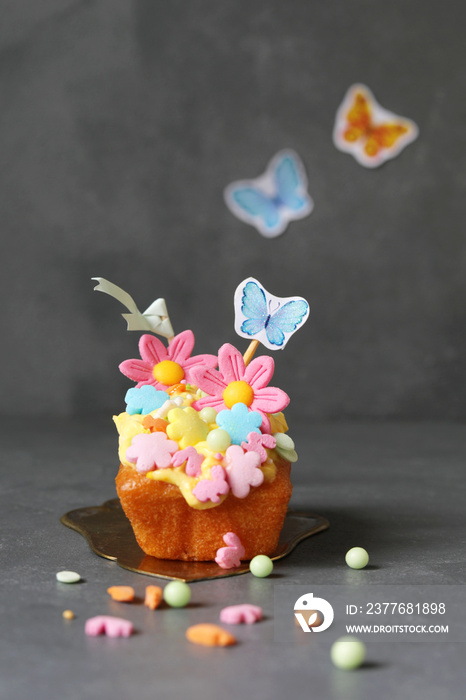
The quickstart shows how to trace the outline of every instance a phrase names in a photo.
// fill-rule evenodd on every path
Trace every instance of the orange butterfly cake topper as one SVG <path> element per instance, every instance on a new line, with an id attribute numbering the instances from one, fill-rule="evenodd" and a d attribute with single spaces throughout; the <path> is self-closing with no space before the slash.
<path id="1" fill-rule="evenodd" d="M 380 106 L 375 99 L 372 93 L 365 85 L 355 84 L 349 88 L 343 101 L 337 112 L 333 136 L 335 147 L 344 152 L 351 153 L 360 164 L 366 167 L 376 167 L 399 154 L 406 146 L 417 138 L 419 131 L 417 125 L 411 120 L 393 113 Z"/>

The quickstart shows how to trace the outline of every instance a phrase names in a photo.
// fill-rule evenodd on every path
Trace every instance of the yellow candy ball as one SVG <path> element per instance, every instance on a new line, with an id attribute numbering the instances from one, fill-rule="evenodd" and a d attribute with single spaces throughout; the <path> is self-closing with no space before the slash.
<path id="1" fill-rule="evenodd" d="M 176 362 L 169 360 L 164 360 L 155 365 L 153 369 L 153 375 L 156 380 L 164 385 L 169 386 L 179 383 L 185 376 L 183 368 Z"/>
<path id="2" fill-rule="evenodd" d="M 225 405 L 229 408 L 238 403 L 242 403 L 249 407 L 252 403 L 254 398 L 254 391 L 248 383 L 244 381 L 236 381 L 229 383 L 223 392 L 223 398 Z"/>

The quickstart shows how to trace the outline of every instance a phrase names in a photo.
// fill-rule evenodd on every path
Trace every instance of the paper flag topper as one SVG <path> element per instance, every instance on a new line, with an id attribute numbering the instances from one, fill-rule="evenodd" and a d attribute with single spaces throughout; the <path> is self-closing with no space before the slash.
<path id="1" fill-rule="evenodd" d="M 283 298 L 274 296 L 267 292 L 257 280 L 251 277 L 243 281 L 236 289 L 234 298 L 235 314 L 235 331 L 242 337 L 259 341 L 270 350 L 283 349 L 293 333 L 301 327 L 307 319 L 310 311 L 308 302 L 301 297 L 291 297 Z"/>
<path id="2" fill-rule="evenodd" d="M 385 109 L 378 104 L 369 88 L 361 84 L 356 84 L 350 87 L 337 113 L 333 134 L 334 145 L 340 150 L 352 154 L 361 165 L 371 168 L 377 167 L 400 153 L 406 146 L 417 138 L 419 131 L 417 126 L 413 121 L 395 114 Z"/>
<path id="3" fill-rule="evenodd" d="M 254 225 L 262 235 L 270 238 L 275 237 L 283 233 L 290 221 L 305 217 L 312 211 L 314 204 L 307 191 L 308 183 L 304 167 L 298 155 L 293 150 L 284 150 L 277 153 L 268 165 L 265 173 L 255 179 L 236 181 L 227 186 L 224 192 L 225 202 L 234 215 L 249 224 Z"/>
<path id="4" fill-rule="evenodd" d="M 150 331 L 171 340 L 174 336 L 174 332 L 169 318 L 165 300 L 162 298 L 156 299 L 142 314 L 138 309 L 134 301 L 130 295 L 122 289 L 116 285 L 103 278 L 97 277 L 91 278 L 99 283 L 94 289 L 108 294 L 122 303 L 131 312 L 122 314 L 123 318 L 127 321 L 127 330 Z"/>

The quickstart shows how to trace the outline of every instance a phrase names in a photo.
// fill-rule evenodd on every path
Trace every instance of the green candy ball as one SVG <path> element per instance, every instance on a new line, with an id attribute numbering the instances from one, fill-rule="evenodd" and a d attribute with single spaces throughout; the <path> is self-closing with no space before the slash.
<path id="1" fill-rule="evenodd" d="M 256 555 L 250 562 L 250 570 L 253 575 L 257 577 L 261 578 L 269 576 L 272 572 L 273 568 L 273 562 L 268 556 L 264 555 Z"/>
<path id="2" fill-rule="evenodd" d="M 191 598 L 191 592 L 190 588 L 186 583 L 179 581 L 172 581 L 166 585 L 163 591 L 163 597 L 165 601 L 169 606 L 177 608 L 185 607 L 189 602 Z"/>
<path id="3" fill-rule="evenodd" d="M 354 547 L 346 553 L 345 560 L 347 564 L 350 568 L 357 569 L 361 569 L 367 566 L 369 560 L 369 556 L 367 552 L 364 548 L 358 547 Z"/>
<path id="4" fill-rule="evenodd" d="M 340 637 L 332 646 L 330 653 L 331 659 L 333 663 L 337 668 L 345 670 L 352 670 L 360 667 L 364 660 L 366 655 L 366 648 L 364 644 L 355 637 L 350 636 Z"/>
<path id="5" fill-rule="evenodd" d="M 208 424 L 214 423 L 216 420 L 217 414 L 216 410 L 212 407 L 204 407 L 199 413 L 199 415 L 203 421 L 204 421 Z"/>
<path id="6" fill-rule="evenodd" d="M 231 444 L 231 438 L 229 434 L 225 429 L 218 428 L 209 432 L 207 439 L 207 443 L 210 449 L 215 452 L 222 452 L 226 450 Z"/>

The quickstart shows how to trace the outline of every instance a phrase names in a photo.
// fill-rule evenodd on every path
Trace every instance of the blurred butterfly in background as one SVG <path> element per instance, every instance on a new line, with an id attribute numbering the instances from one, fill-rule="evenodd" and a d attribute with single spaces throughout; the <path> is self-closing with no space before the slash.
<path id="1" fill-rule="evenodd" d="M 284 150 L 277 153 L 269 163 L 265 172 L 255 179 L 236 181 L 225 188 L 224 195 L 226 204 L 233 214 L 243 221 L 256 227 L 259 232 L 266 237 L 273 238 L 284 232 L 290 221 L 305 217 L 312 211 L 314 204 L 307 191 L 308 182 L 304 167 L 298 155 L 293 150 Z"/>
<path id="2" fill-rule="evenodd" d="M 334 145 L 341 151 L 351 153 L 360 164 L 366 167 L 378 167 L 387 160 L 393 158 L 401 152 L 406 146 L 417 138 L 419 131 L 417 126 L 413 121 L 395 114 L 383 108 L 378 104 L 369 88 L 360 84 L 356 84 L 350 87 L 337 113 L 333 134 Z"/>
<path id="3" fill-rule="evenodd" d="M 286 298 L 276 297 L 267 292 L 257 280 L 252 277 L 245 280 L 237 287 L 234 298 L 235 310 L 235 331 L 242 337 L 258 340 L 269 349 L 274 350 L 284 348 L 292 334 L 305 323 L 309 315 L 309 303 L 301 297 L 290 297 Z"/>

